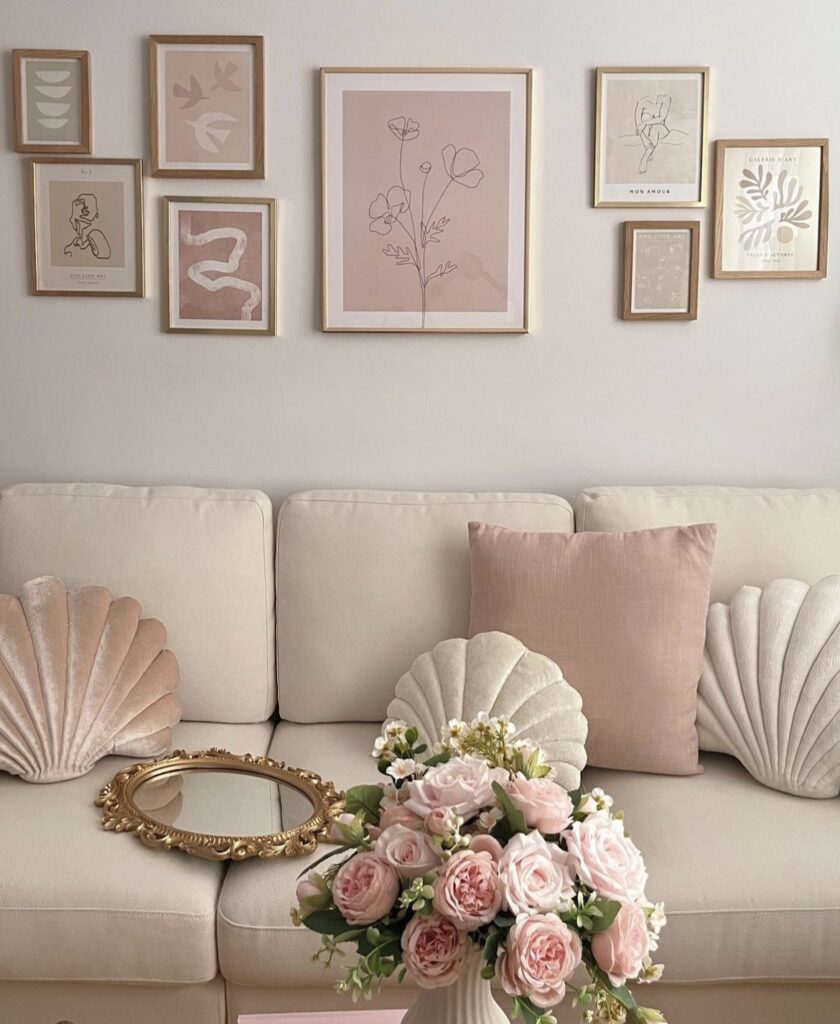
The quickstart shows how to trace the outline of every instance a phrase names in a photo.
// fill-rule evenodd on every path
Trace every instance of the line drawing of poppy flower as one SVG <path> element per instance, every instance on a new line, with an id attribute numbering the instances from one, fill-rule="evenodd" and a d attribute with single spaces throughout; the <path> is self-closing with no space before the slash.
<path id="1" fill-rule="evenodd" d="M 399 223 L 399 216 L 410 209 L 411 193 L 397 184 L 388 189 L 387 195 L 380 192 L 370 205 L 369 210 L 370 223 L 369 230 L 382 235 L 390 234 L 394 223 Z"/>
<path id="2" fill-rule="evenodd" d="M 401 141 L 409 141 L 417 138 L 420 132 L 420 123 L 406 116 L 398 116 L 390 119 L 387 123 L 389 130 Z"/>
<path id="3" fill-rule="evenodd" d="M 470 148 L 457 148 L 451 143 L 442 149 L 441 154 L 445 171 L 451 180 L 468 188 L 476 188 L 484 178 L 484 173 L 479 167 L 480 161 L 478 155 Z"/>

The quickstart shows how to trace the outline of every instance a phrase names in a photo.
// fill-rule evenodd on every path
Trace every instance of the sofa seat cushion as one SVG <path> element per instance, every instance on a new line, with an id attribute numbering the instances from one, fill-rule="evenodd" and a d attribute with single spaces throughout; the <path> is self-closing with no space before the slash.
<path id="1" fill-rule="evenodd" d="M 626 813 L 628 828 L 645 855 L 650 873 L 649 896 L 665 900 L 669 923 L 663 933 L 660 953 L 669 983 L 702 983 L 720 980 L 840 980 L 840 874 L 837 870 L 837 851 L 840 847 L 840 816 L 836 801 L 808 801 L 761 787 L 736 761 L 723 755 L 704 754 L 704 775 L 675 777 L 586 768 L 584 786 L 602 786 Z M 234 986 L 309 989 L 328 986 L 342 973 L 339 960 L 330 971 L 310 960 L 318 945 L 316 935 L 290 922 L 297 876 L 309 861 L 296 859 L 274 862 L 251 861 L 231 865 L 221 891 L 218 928 L 219 962 L 223 974 Z M 379 727 L 359 724 L 302 725 L 281 722 L 271 743 L 271 755 L 294 765 L 312 767 L 341 787 L 375 779 L 375 764 L 368 754 Z"/>
<path id="2" fill-rule="evenodd" d="M 840 869 L 840 809 L 836 800 L 809 800 L 771 790 L 758 784 L 737 761 L 723 754 L 702 754 L 703 776 L 669 777 L 587 768 L 583 776 L 584 787 L 602 786 L 626 814 L 627 828 L 645 856 L 650 875 L 648 897 L 665 901 L 668 920 L 656 958 L 665 963 L 668 982 L 772 979 L 801 981 L 840 978 Z"/>
<path id="3" fill-rule="evenodd" d="M 215 928 L 217 901 L 225 866 L 184 855 L 151 850 L 132 837 L 103 831 L 94 801 L 100 789 L 134 759 L 109 757 L 97 763 L 88 775 L 64 782 L 37 786 L 0 772 L 0 821 L 3 825 L 0 846 L 0 981 L 80 981 L 142 983 L 195 983 L 209 981 L 218 973 Z M 182 723 L 174 729 L 173 746 L 190 750 L 220 745 L 238 752 L 265 753 L 271 734 L 271 723 L 229 725 Z"/>

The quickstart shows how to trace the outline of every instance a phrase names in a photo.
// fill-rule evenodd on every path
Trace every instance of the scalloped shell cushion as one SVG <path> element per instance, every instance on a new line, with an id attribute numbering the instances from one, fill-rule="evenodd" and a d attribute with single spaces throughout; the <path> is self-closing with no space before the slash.
<path id="1" fill-rule="evenodd" d="M 410 669 L 397 683 L 395 696 L 387 710 L 388 719 L 405 720 L 419 729 L 423 741 L 431 746 L 439 740 L 441 727 L 453 718 L 470 721 L 480 712 L 509 718 L 516 727 L 516 738 L 529 738 L 540 744 L 557 772 L 557 780 L 565 789 L 575 790 L 580 784 L 580 774 L 586 762 L 585 742 L 588 728 L 580 695 L 564 678 L 558 666 L 549 658 L 530 651 L 516 638 L 500 632 L 486 632 L 467 640 L 460 638 L 445 640 L 417 658 Z"/>
<path id="2" fill-rule="evenodd" d="M 114 600 L 109 589 L 94 586 L 71 592 L 55 577 L 41 577 L 25 583 L 19 597 L 0 595 L 0 769 L 32 782 L 54 782 L 86 774 L 98 759 L 110 754 L 147 758 L 163 753 L 171 743 L 171 729 L 181 718 L 181 705 L 174 693 L 179 681 L 178 663 L 171 651 L 165 650 L 166 630 L 156 619 L 141 619 L 141 605 L 129 596 Z"/>
<path id="3" fill-rule="evenodd" d="M 712 604 L 708 614 L 705 665 L 698 692 L 698 730 L 701 749 L 732 754 L 762 784 L 787 793 L 815 798 L 836 797 L 840 791 L 840 576 L 828 576 L 811 586 L 797 580 L 777 579 L 762 589 L 746 585 L 736 592 L 730 604 Z"/>

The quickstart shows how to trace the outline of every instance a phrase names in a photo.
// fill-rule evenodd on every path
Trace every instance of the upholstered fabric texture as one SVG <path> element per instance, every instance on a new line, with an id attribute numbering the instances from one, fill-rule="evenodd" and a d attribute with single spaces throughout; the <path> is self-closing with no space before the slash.
<path id="1" fill-rule="evenodd" d="M 272 509 L 268 497 L 259 491 L 168 487 L 148 488 L 90 484 L 31 484 L 11 487 L 0 492 L 0 593 L 16 594 L 27 580 L 43 575 L 59 576 L 72 589 L 95 583 L 109 587 L 114 594 L 130 594 L 140 602 L 146 614 L 166 624 L 169 645 L 177 654 L 181 672 L 180 696 L 184 719 L 220 722 L 247 722 L 267 720 L 275 707 L 273 555 Z"/>
<path id="2" fill-rule="evenodd" d="M 114 598 L 106 587 L 89 587 L 70 592 L 55 577 L 41 577 L 25 583 L 19 597 L 0 595 L 0 768 L 31 782 L 50 783 L 86 774 L 97 760 L 111 753 L 140 759 L 161 754 L 170 744 L 173 726 L 180 720 L 181 706 L 175 692 L 180 678 L 176 658 L 166 647 L 166 630 L 158 620 L 141 618 L 141 605 L 131 597 Z"/>
<path id="3" fill-rule="evenodd" d="M 812 583 L 829 574 L 840 573 L 840 489 L 793 489 L 698 486 L 662 486 L 658 487 L 597 487 L 585 490 L 575 500 L 575 519 L 577 531 L 619 532 L 713 521 L 719 526 L 712 580 L 711 601 L 727 602 L 742 584 L 762 586 L 777 578 L 793 578 Z"/>
<path id="4" fill-rule="evenodd" d="M 470 721 L 480 712 L 505 717 L 517 727 L 513 738 L 529 738 L 539 743 L 556 770 L 558 783 L 571 791 L 579 786 L 581 770 L 586 762 L 587 722 L 581 711 L 581 696 L 565 680 L 558 666 L 549 658 L 528 650 L 519 640 L 505 633 L 481 633 L 469 640 L 456 638 L 443 641 L 419 657 L 397 683 L 395 697 L 388 706 L 387 718 L 404 720 L 418 727 L 422 741 L 431 747 L 440 740 L 442 727 L 453 718 Z"/>
<path id="5" fill-rule="evenodd" d="M 277 540 L 277 605 L 278 681 L 281 718 L 297 722 L 350 721 L 383 721 L 397 681 L 416 657 L 443 639 L 466 635 L 469 613 L 469 552 L 466 529 L 469 520 L 480 518 L 516 529 L 573 532 L 572 508 L 564 499 L 548 495 L 514 494 L 410 493 L 378 491 L 318 491 L 293 495 L 279 512 Z"/>
<path id="6" fill-rule="evenodd" d="M 763 784 L 795 795 L 828 798 L 840 794 L 840 575 L 823 578 L 811 587 L 800 581 L 780 578 L 763 588 L 741 587 L 728 605 L 716 603 L 709 609 L 705 664 L 698 691 L 698 731 L 701 748 L 732 754 Z"/>
<path id="7" fill-rule="evenodd" d="M 704 637 L 716 528 L 711 524 L 614 534 L 573 534 L 520 533 L 481 523 L 470 523 L 472 589 L 470 635 L 497 629 L 517 637 L 528 647 L 555 660 L 571 685 L 580 692 L 589 726 L 587 753 L 589 764 L 628 770 L 683 774 L 698 772 L 698 744 L 695 726 L 697 684 L 702 670 Z"/>

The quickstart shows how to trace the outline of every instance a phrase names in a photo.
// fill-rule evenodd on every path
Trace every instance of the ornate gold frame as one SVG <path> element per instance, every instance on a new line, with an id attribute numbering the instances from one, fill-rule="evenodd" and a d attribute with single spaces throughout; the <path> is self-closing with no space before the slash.
<path id="1" fill-rule="evenodd" d="M 105 831 L 132 832 L 145 844 L 153 848 L 167 850 L 178 849 L 195 856 L 215 861 L 294 856 L 314 852 L 319 842 L 328 840 L 331 823 L 345 808 L 343 797 L 332 784 L 311 771 L 287 767 L 285 763 L 268 757 L 248 754 L 238 755 L 218 747 L 189 753 L 179 749 L 164 758 L 133 765 L 119 772 L 101 792 L 94 804 L 103 809 L 101 821 Z M 279 833 L 257 836 L 238 837 L 194 833 L 161 823 L 138 808 L 133 800 L 134 793 L 143 782 L 183 772 L 211 769 L 243 772 L 286 783 L 300 790 L 313 802 L 315 813 L 303 824 Z"/>

